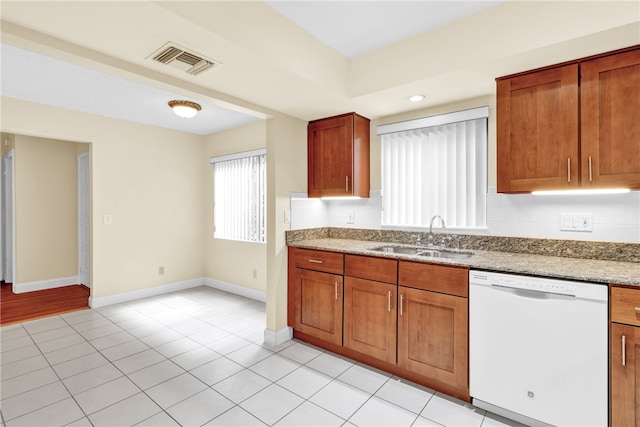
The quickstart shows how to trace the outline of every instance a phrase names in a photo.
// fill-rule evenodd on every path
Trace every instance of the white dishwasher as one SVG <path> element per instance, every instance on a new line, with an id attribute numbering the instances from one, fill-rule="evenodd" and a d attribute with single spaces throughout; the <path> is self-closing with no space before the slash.
<path id="1" fill-rule="evenodd" d="M 474 405 L 528 425 L 585 426 L 608 426 L 608 287 L 604 285 L 471 270 L 469 278 L 469 314 L 470 394 Z"/>

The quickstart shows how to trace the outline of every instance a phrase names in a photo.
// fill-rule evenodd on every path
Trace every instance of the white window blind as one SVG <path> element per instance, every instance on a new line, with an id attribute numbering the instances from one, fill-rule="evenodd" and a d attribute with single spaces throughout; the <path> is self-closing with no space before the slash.
<path id="1" fill-rule="evenodd" d="M 471 110 L 378 127 L 378 134 L 382 136 L 382 188 L 383 202 L 382 225 L 389 226 L 417 227 L 428 226 L 433 215 L 441 215 L 448 227 L 465 228 L 486 227 L 487 155 L 487 127 L 488 107 Z"/>
<path id="2" fill-rule="evenodd" d="M 214 195 L 214 238 L 264 243 L 266 242 L 266 154 L 265 150 L 255 150 L 248 152 L 213 158 L 209 160 L 213 167 Z"/>

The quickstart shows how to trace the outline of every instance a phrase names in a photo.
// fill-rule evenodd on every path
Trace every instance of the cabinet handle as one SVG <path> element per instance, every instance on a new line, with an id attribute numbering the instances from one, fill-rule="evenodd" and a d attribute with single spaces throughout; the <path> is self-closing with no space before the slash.
<path id="1" fill-rule="evenodd" d="M 347 175 L 345 178 L 345 184 L 346 192 L 349 192 L 349 178 Z"/>
<path id="2" fill-rule="evenodd" d="M 335 285 L 335 297 L 336 301 L 338 300 L 339 296 L 338 286 L 338 282 L 336 280 Z"/>
<path id="3" fill-rule="evenodd" d="M 626 336 L 624 335 L 622 335 L 622 366 L 626 366 Z"/>
<path id="4" fill-rule="evenodd" d="M 392 292 L 390 291 L 388 291 L 388 312 L 391 312 L 391 298 Z"/>
<path id="5" fill-rule="evenodd" d="M 400 314 L 402 317 L 403 313 L 403 304 L 404 296 L 402 293 L 400 296 Z"/>
<path id="6" fill-rule="evenodd" d="M 640 312 L 640 307 L 635 307 L 635 312 Z"/>
<path id="7" fill-rule="evenodd" d="M 309 264 L 310 263 L 314 263 L 321 264 L 324 262 L 322 260 L 308 259 Z"/>
<path id="8" fill-rule="evenodd" d="M 568 172 L 567 181 L 570 182 L 571 182 L 571 162 L 569 157 L 568 160 Z"/>
<path id="9" fill-rule="evenodd" d="M 589 171 L 589 181 L 592 182 L 592 157 L 590 156 L 588 157 Z"/>

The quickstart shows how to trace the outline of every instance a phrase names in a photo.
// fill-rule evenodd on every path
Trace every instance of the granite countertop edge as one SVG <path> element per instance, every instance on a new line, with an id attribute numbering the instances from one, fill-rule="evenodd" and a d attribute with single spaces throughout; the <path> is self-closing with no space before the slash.
<path id="1" fill-rule="evenodd" d="M 289 246 L 311 249 L 333 251 L 351 254 L 362 255 L 455 266 L 461 266 L 475 269 L 508 273 L 524 274 L 536 276 L 609 284 L 640 286 L 640 264 L 633 262 L 610 261 L 527 254 L 520 253 L 472 250 L 473 255 L 465 259 L 450 259 L 380 252 L 372 249 L 386 245 L 382 242 L 331 238 L 319 238 L 288 242 Z M 394 243 L 393 246 L 412 246 Z"/>

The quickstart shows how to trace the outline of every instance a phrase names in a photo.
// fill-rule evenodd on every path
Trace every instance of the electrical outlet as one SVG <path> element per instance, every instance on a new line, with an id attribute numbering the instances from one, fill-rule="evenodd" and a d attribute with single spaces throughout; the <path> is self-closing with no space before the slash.
<path id="1" fill-rule="evenodd" d="M 103 215 L 103 224 L 106 225 L 111 225 L 112 223 L 112 215 L 108 214 L 104 214 L 106 215 Z"/>
<path id="2" fill-rule="evenodd" d="M 352 224 L 354 223 L 354 219 L 355 215 L 354 210 L 349 210 L 347 213 L 347 224 Z"/>
<path id="3" fill-rule="evenodd" d="M 165 267 L 164 266 L 160 266 L 159 268 L 158 266 L 158 274 L 160 275 L 164 275 L 165 271 Z"/>
<path id="4" fill-rule="evenodd" d="M 560 218 L 560 230 L 563 231 L 588 232 L 593 232 L 593 215 L 589 213 L 584 213 L 580 214 L 576 213 L 561 213 Z"/>
<path id="5" fill-rule="evenodd" d="M 252 270 L 252 275 L 254 279 L 257 279 L 257 270 L 255 269 Z"/>

